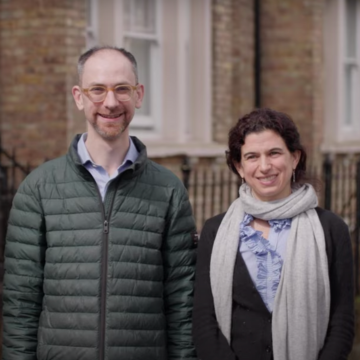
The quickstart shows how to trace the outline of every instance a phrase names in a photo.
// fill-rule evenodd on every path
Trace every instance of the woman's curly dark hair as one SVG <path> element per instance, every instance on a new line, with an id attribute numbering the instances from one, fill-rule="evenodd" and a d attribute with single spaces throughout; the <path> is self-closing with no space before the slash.
<path id="1" fill-rule="evenodd" d="M 235 126 L 230 131 L 228 137 L 228 146 L 229 150 L 226 153 L 227 164 L 234 173 L 239 176 L 239 174 L 234 164 L 239 164 L 241 160 L 241 147 L 244 145 L 246 136 L 251 133 L 258 133 L 267 130 L 271 130 L 280 135 L 284 141 L 289 151 L 293 153 L 298 150 L 301 153 L 299 162 L 295 171 L 296 182 L 300 182 L 305 177 L 306 169 L 306 161 L 307 155 L 305 150 L 300 141 L 300 136 L 296 126 L 291 118 L 287 114 L 266 108 L 259 108 L 240 118 Z"/>

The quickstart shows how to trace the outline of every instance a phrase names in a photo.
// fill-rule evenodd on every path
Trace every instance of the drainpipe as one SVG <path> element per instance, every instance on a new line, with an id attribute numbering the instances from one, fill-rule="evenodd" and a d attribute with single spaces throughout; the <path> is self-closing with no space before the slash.
<path id="1" fill-rule="evenodd" d="M 260 19 L 260 0 L 254 0 L 254 87 L 255 97 L 254 102 L 255 108 L 261 107 L 261 45 L 260 32 L 261 28 Z"/>

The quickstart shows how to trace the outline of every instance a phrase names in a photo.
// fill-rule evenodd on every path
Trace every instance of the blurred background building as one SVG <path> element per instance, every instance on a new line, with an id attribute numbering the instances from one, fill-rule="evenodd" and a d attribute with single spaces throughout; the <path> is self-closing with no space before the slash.
<path id="1" fill-rule="evenodd" d="M 356 118 L 358 102 L 359 66 L 356 54 L 358 42 L 359 0 L 262 0 L 225 0 L 79 0 L 69 1 L 41 0 L 0 0 L 1 66 L 1 129 L 2 147 L 10 152 L 16 146 L 19 162 L 36 166 L 46 158 L 52 158 L 64 153 L 73 134 L 85 130 L 85 122 L 75 109 L 70 89 L 77 81 L 75 65 L 79 54 L 92 45 L 105 44 L 127 47 L 138 58 L 140 78 L 147 90 L 144 105 L 132 123 L 132 133 L 142 138 L 147 144 L 150 156 L 162 158 L 181 154 L 198 157 L 223 157 L 228 129 L 240 116 L 256 106 L 266 106 L 290 113 L 300 128 L 303 139 L 312 159 L 320 158 L 324 151 L 339 152 L 358 152 L 360 125 Z"/>
<path id="2" fill-rule="evenodd" d="M 147 146 L 150 157 L 170 168 L 182 178 L 188 188 L 199 230 L 206 218 L 225 209 L 237 193 L 237 180 L 225 168 L 225 152 L 228 131 L 240 116 L 257 107 L 269 107 L 289 114 L 298 126 L 309 157 L 309 168 L 311 175 L 323 181 L 320 193 L 322 204 L 344 217 L 352 232 L 358 267 L 360 210 L 360 168 L 359 164 L 360 144 L 360 0 L 66 0 L 0 0 L 0 187 L 3 204 L 9 203 L 13 192 L 24 174 L 44 161 L 64 154 L 74 134 L 85 131 L 85 120 L 76 108 L 71 95 L 71 87 L 77 83 L 76 61 L 80 54 L 93 45 L 112 45 L 128 48 L 138 60 L 140 81 L 145 85 L 145 102 L 131 124 L 131 134 L 139 137 Z M 0 215 L 4 231 L 7 213 Z"/>
<path id="3" fill-rule="evenodd" d="M 141 138 L 147 145 L 150 156 L 166 163 L 177 157 L 187 155 L 193 164 L 203 158 L 223 161 L 228 131 L 238 118 L 255 107 L 270 107 L 290 114 L 298 125 L 312 164 L 320 164 L 325 153 L 354 155 L 360 152 L 359 87 L 360 0 L 78 0 L 66 1 L 44 0 L 0 0 L 0 124 L 2 148 L 10 153 L 15 149 L 18 163 L 34 167 L 48 159 L 64 154 L 73 135 L 85 130 L 85 120 L 75 107 L 70 89 L 77 82 L 76 63 L 79 54 L 93 45 L 104 44 L 125 47 L 134 53 L 139 63 L 140 81 L 145 84 L 146 93 L 144 105 L 131 124 L 131 133 Z"/>

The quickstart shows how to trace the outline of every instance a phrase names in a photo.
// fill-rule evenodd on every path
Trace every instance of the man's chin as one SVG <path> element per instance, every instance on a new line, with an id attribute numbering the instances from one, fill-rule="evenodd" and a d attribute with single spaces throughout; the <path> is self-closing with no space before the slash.
<path id="1" fill-rule="evenodd" d="M 128 128 L 129 123 L 128 125 L 128 123 L 120 127 L 107 127 L 106 129 L 100 128 L 95 128 L 96 132 L 104 139 L 108 141 L 115 141 L 120 138 L 121 138 Z"/>

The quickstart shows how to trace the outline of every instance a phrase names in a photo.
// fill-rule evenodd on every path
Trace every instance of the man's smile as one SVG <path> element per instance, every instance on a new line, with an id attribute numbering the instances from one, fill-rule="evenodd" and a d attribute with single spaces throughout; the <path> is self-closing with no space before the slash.
<path id="1" fill-rule="evenodd" d="M 104 118 L 109 119 L 116 119 L 122 116 L 123 114 L 124 113 L 110 114 L 104 114 L 98 113 L 98 115 Z"/>

